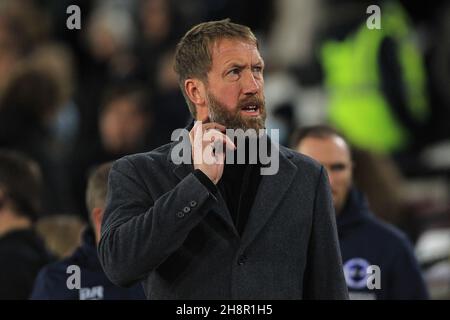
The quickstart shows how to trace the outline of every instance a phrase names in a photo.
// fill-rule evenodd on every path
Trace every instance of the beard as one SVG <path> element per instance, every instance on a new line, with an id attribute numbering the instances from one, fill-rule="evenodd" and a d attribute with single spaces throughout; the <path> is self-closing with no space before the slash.
<path id="1" fill-rule="evenodd" d="M 211 92 L 207 92 L 207 97 L 209 117 L 210 121 L 219 123 L 230 129 L 243 129 L 245 132 L 249 129 L 259 130 L 265 128 L 266 112 L 264 98 L 261 98 L 254 96 L 239 101 L 238 105 L 234 112 L 228 110 Z M 240 111 L 242 111 L 243 106 L 254 105 L 258 106 L 259 114 L 258 116 L 243 116 Z"/>

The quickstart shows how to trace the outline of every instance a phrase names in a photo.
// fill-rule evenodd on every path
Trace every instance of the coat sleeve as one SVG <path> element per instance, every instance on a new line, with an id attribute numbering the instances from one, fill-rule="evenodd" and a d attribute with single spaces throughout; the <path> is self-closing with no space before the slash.
<path id="1" fill-rule="evenodd" d="M 342 261 L 338 239 L 333 205 L 327 177 L 325 170 L 321 167 L 319 180 L 316 188 L 312 221 L 312 228 L 309 242 L 307 263 L 306 270 L 304 277 L 304 299 L 348 299 L 348 294 L 342 266 Z"/>
<path id="2" fill-rule="evenodd" d="M 127 158 L 122 158 L 114 163 L 109 175 L 107 202 L 102 224 L 101 238 L 98 247 L 99 259 L 108 278 L 117 285 L 127 287 L 142 279 L 149 273 L 154 270 L 182 245 L 190 232 L 203 218 L 216 199 L 194 174 L 190 173 L 171 190 L 156 199 L 152 199 L 145 185 L 134 164 Z M 148 179 L 151 179 L 152 172 L 148 172 Z"/>

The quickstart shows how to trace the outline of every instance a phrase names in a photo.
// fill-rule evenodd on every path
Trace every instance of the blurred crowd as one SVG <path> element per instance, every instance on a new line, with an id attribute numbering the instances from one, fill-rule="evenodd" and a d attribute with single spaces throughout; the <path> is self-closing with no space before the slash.
<path id="1" fill-rule="evenodd" d="M 268 128 L 279 128 L 281 144 L 290 145 L 292 135 L 298 128 L 318 124 L 328 124 L 339 130 L 353 147 L 355 184 L 367 194 L 371 208 L 378 217 L 396 225 L 406 233 L 414 244 L 432 298 L 450 298 L 450 89 L 450 4 L 444 0 L 431 3 L 403 1 L 253 0 L 0 0 L 0 158 L 20 154 L 39 166 L 42 188 L 28 184 L 16 187 L 28 194 L 42 190 L 41 199 L 14 199 L 33 206 L 22 209 L 34 212 L 30 221 L 50 252 L 48 257 L 40 257 L 29 277 L 33 278 L 41 267 L 53 260 L 70 256 L 83 241 L 82 231 L 86 224 L 95 229 L 92 217 L 93 208 L 88 208 L 85 200 L 88 178 L 94 167 L 129 154 L 148 151 L 171 141 L 172 131 L 187 125 L 192 119 L 179 87 L 173 65 L 175 46 L 184 33 L 197 23 L 227 18 L 250 27 L 259 39 L 260 50 L 266 64 L 265 87 Z M 0 168 L 0 216 L 7 200 L 7 182 L 14 180 L 15 168 L 11 167 Z M 382 32 L 374 33 L 367 27 L 367 7 L 374 4 L 380 7 Z M 70 14 L 65 10 L 72 4 L 80 7 L 82 28 L 70 30 L 66 24 Z M 8 250 L 1 243 L 6 234 L 0 218 L 0 255 Z M 31 294 L 31 287 L 25 286 L 24 292 Z"/>

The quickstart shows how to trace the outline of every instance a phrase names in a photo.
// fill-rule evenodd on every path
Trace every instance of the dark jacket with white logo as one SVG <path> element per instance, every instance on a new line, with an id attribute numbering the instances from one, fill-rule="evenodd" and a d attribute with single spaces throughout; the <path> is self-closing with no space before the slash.
<path id="1" fill-rule="evenodd" d="M 86 229 L 83 234 L 83 241 L 81 246 L 69 257 L 57 262 L 48 265 L 41 269 L 35 283 L 31 299 L 36 300 L 50 299 L 53 300 L 59 299 L 64 300 L 82 300 L 103 299 L 107 300 L 126 299 L 145 299 L 142 286 L 138 285 L 130 288 L 121 288 L 114 285 L 110 281 L 105 275 L 98 259 L 95 243 L 94 232 L 90 229 Z M 68 267 L 72 265 L 78 266 L 80 271 L 81 289 L 69 289 L 67 285 L 67 279 L 76 274 L 72 271 L 68 273 Z M 74 284 L 74 281 L 69 281 L 69 284 Z"/>
<path id="2" fill-rule="evenodd" d="M 402 232 L 393 226 L 376 219 L 369 210 L 367 202 L 362 194 L 353 188 L 350 193 L 344 209 L 337 217 L 337 224 L 345 275 L 350 297 L 354 299 L 428 299 L 428 294 L 419 267 L 408 239 Z M 376 288 L 377 281 L 375 277 L 377 273 L 376 269 L 367 272 L 367 268 L 371 265 L 375 265 L 379 267 L 380 290 Z M 372 289 L 368 289 L 367 282 L 372 283 Z"/>

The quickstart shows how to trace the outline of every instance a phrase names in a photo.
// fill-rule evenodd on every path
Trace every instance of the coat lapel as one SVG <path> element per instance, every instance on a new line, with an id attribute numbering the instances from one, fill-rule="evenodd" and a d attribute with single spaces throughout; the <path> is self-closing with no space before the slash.
<path id="1" fill-rule="evenodd" d="M 293 180 L 297 170 L 296 166 L 289 160 L 290 156 L 284 154 L 282 150 L 279 150 L 279 169 L 277 174 L 273 175 L 266 175 L 262 176 L 261 180 L 252 208 L 250 212 L 248 221 L 243 233 L 242 242 L 241 246 L 247 246 L 252 241 L 253 241 L 272 215 L 275 213 L 283 198 Z"/>

